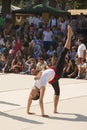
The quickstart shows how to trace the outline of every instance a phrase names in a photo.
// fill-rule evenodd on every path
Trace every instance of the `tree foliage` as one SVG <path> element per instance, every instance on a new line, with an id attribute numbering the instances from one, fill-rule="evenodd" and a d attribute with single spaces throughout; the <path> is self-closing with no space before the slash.
<path id="1" fill-rule="evenodd" d="M 83 9 L 87 9 L 87 0 L 75 0 L 79 3 L 79 7 L 77 8 Z"/>
<path id="2" fill-rule="evenodd" d="M 46 4 L 47 1 L 49 1 L 49 5 L 55 7 L 57 3 L 61 3 L 63 8 L 61 9 L 65 9 L 65 4 L 66 6 L 67 2 L 72 9 L 75 8 L 86 9 L 87 7 L 87 0 L 0 0 L 0 2 L 2 5 L 2 12 L 3 16 L 5 16 L 7 12 L 8 14 L 10 12 L 10 8 L 11 4 L 13 4 L 17 6 L 22 7 L 29 5 L 32 6 L 33 5 L 42 4 Z"/>

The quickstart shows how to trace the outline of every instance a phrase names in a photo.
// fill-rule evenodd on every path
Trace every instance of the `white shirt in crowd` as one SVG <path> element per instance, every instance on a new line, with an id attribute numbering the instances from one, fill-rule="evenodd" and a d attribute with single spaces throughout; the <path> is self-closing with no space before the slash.
<path id="1" fill-rule="evenodd" d="M 53 41 L 52 37 L 53 35 L 52 31 L 47 32 L 49 31 L 43 31 L 44 38 L 43 41 L 51 41 L 49 42 Z"/>
<path id="2" fill-rule="evenodd" d="M 39 25 L 39 24 L 41 21 L 40 17 L 35 17 L 34 20 L 34 24 L 38 29 Z"/>
<path id="3" fill-rule="evenodd" d="M 57 26 L 58 22 L 56 18 L 54 18 L 50 20 L 48 26 L 52 25 L 50 26 L 52 27 L 53 26 Z"/>
<path id="4" fill-rule="evenodd" d="M 27 18 L 28 21 L 30 25 L 33 23 L 34 23 L 34 17 L 33 16 L 29 16 L 29 18 Z"/>
<path id="5" fill-rule="evenodd" d="M 61 23 L 63 22 L 60 23 L 61 31 L 66 30 L 66 27 L 67 23 L 65 22 Z"/>
<path id="6" fill-rule="evenodd" d="M 47 52 L 47 54 L 50 58 L 52 56 L 57 52 L 54 50 L 50 51 L 49 49 Z"/>
<path id="7" fill-rule="evenodd" d="M 86 50 L 86 45 L 83 43 L 79 45 L 77 52 L 78 58 L 83 58 L 84 56 L 84 50 Z"/>

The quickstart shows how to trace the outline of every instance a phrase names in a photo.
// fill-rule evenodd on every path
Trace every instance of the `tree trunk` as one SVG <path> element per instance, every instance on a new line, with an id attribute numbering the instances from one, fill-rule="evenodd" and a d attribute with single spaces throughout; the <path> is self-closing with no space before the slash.
<path id="1" fill-rule="evenodd" d="M 5 17 L 7 15 L 5 14 L 10 14 L 11 12 L 11 0 L 2 0 L 2 16 Z"/>

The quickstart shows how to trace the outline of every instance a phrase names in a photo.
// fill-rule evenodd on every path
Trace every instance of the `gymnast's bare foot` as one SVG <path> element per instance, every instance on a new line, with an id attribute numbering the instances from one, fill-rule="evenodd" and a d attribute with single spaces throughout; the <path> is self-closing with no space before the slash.
<path id="1" fill-rule="evenodd" d="M 67 28 L 68 29 L 68 33 L 72 38 L 73 34 L 72 28 L 69 24 Z"/>
<path id="2" fill-rule="evenodd" d="M 27 114 L 34 115 L 36 113 L 31 112 L 27 112 Z"/>
<path id="3" fill-rule="evenodd" d="M 60 112 L 54 111 L 54 114 L 58 114 Z"/>
<path id="4" fill-rule="evenodd" d="M 46 117 L 46 118 L 50 116 L 46 115 L 42 115 L 42 117 Z"/>

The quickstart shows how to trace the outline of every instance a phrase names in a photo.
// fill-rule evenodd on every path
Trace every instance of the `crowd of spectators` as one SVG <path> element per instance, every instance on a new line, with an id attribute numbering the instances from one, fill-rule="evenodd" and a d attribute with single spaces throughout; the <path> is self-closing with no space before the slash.
<path id="1" fill-rule="evenodd" d="M 14 25 L 8 20 L 2 21 L 2 17 L 0 17 L 0 73 L 15 73 L 35 75 L 37 73 L 44 67 L 47 66 L 51 66 L 51 57 L 55 55 L 59 57 L 61 52 L 63 49 L 66 38 L 67 29 L 66 28 L 69 23 L 70 23 L 73 29 L 74 35 L 72 39 L 72 43 L 71 48 L 65 59 L 65 64 L 63 72 L 62 77 L 69 78 L 83 79 L 87 79 L 87 28 L 87 18 L 82 14 L 81 14 L 75 18 L 64 16 L 57 18 L 53 15 L 49 20 L 47 24 L 40 15 L 33 15 L 26 19 L 23 24 L 18 25 Z"/>

